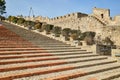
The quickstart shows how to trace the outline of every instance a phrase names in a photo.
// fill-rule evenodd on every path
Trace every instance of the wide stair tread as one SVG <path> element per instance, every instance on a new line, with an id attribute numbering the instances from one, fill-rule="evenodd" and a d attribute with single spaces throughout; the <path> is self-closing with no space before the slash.
<path id="1" fill-rule="evenodd" d="M 18 77 L 23 77 L 24 75 L 24 78 L 27 74 L 27 76 L 31 76 L 32 73 L 36 75 L 41 74 L 42 71 L 42 74 L 46 73 L 57 72 L 61 71 L 74 69 L 78 68 L 82 68 L 90 66 L 98 65 L 110 63 L 114 63 L 116 61 L 110 60 L 104 60 L 100 62 L 100 61 L 95 62 L 97 61 L 93 61 L 90 65 L 89 62 L 84 63 L 86 62 L 82 63 L 83 62 L 79 63 L 75 63 L 67 64 L 56 66 L 41 67 L 40 69 L 40 67 L 38 68 L 29 69 L 29 71 L 28 73 L 28 69 L 25 69 L 20 71 L 16 71 L 4 72 L 0 73 L 0 74 L 2 77 L 3 79 L 4 77 L 7 78 L 13 75 L 13 76 Z M 12 74 L 17 73 L 14 75 Z M 83 65 L 80 65 L 81 64 Z"/>

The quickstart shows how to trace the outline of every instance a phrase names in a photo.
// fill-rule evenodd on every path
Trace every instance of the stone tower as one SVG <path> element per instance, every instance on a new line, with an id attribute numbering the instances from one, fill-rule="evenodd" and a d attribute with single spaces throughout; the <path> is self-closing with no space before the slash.
<path id="1" fill-rule="evenodd" d="M 109 22 L 110 20 L 110 10 L 109 9 L 105 9 L 99 8 L 94 7 L 93 10 L 93 16 L 94 16 L 99 19 L 103 21 L 104 19 L 105 22 Z"/>

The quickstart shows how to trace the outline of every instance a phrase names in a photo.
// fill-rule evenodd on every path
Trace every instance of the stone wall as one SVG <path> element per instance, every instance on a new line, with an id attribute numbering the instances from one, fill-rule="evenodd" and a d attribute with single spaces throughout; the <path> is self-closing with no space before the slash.
<path id="1" fill-rule="evenodd" d="M 35 19 L 31 18 L 32 19 L 35 21 L 35 20 L 39 20 L 41 22 L 45 22 L 49 24 L 54 24 L 52 25 L 58 26 L 64 28 L 69 28 L 78 30 L 79 28 L 82 32 L 89 31 L 93 31 L 97 33 L 97 35 L 95 36 L 97 36 L 101 35 L 102 37 L 103 38 L 112 36 L 111 39 L 116 43 L 120 45 L 120 41 L 119 40 L 120 38 L 119 33 L 120 35 L 120 30 L 116 28 L 120 28 L 117 26 L 120 26 L 120 16 L 114 16 L 116 17 L 112 20 L 111 21 L 110 14 L 110 10 L 108 9 L 95 8 L 97 7 L 93 8 L 93 13 L 89 15 L 84 13 L 77 12 L 75 13 L 69 14 L 62 16 L 60 16 L 52 18 L 44 17 L 40 16 L 33 18 Z M 114 30 L 115 27 L 115 32 Z"/>
<path id="2" fill-rule="evenodd" d="M 107 9 L 95 8 L 97 7 L 93 8 L 93 15 L 101 20 L 105 20 L 103 21 L 108 22 L 110 19 L 110 11 L 111 10 Z"/>
<path id="3" fill-rule="evenodd" d="M 120 15 L 116 16 L 115 15 L 114 20 L 115 24 L 120 25 Z"/>
<path id="4" fill-rule="evenodd" d="M 103 40 L 105 37 L 109 37 L 115 44 L 116 45 L 120 45 L 120 27 L 118 26 L 106 26 L 108 27 L 104 27 L 102 30 L 101 37 Z"/>

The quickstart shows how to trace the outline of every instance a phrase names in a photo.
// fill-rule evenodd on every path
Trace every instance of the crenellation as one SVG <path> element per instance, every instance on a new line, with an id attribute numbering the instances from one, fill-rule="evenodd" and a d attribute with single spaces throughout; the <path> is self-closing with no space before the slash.
<path id="1" fill-rule="evenodd" d="M 99 19 L 103 21 L 104 19 L 104 22 L 109 22 L 110 20 L 110 11 L 111 10 L 107 9 L 95 8 L 97 7 L 93 8 L 93 15 Z"/>
<path id="2" fill-rule="evenodd" d="M 111 35 L 113 35 L 106 29 L 110 27 L 108 26 L 115 26 L 113 27 L 120 26 L 120 15 L 114 17 L 113 21 L 110 16 L 110 10 L 108 9 L 95 8 L 97 7 L 93 8 L 93 13 L 91 14 L 87 14 L 78 12 L 65 15 L 52 18 L 44 17 L 40 16 L 35 19 L 35 20 L 39 20 L 41 22 L 45 22 L 49 24 L 53 24 L 52 25 L 61 27 L 62 29 L 65 28 L 69 28 L 78 30 L 80 28 L 81 31 L 83 32 L 87 31 L 91 31 L 96 32 L 96 36 L 98 35 L 104 35 L 101 37 L 103 37 L 103 38 L 108 36 Z M 116 34 L 119 35 L 119 34 L 114 32 L 111 33 L 114 33 L 114 37 Z M 117 38 L 116 40 L 117 40 L 116 42 L 120 43 L 120 42 Z M 106 35 L 103 34 L 108 34 Z M 31 19 L 33 19 L 32 17 Z M 119 32 L 118 30 L 117 32 Z"/>

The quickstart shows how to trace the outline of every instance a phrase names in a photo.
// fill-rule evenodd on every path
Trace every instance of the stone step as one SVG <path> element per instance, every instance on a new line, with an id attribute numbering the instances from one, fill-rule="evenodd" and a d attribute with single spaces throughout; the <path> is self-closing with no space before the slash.
<path id="1" fill-rule="evenodd" d="M 31 43 L 25 43 L 27 42 L 22 43 L 18 42 L 20 43 L 9 43 L 9 45 L 13 45 L 16 44 L 21 45 L 19 44 L 28 45 Z M 7 41 L 6 43 L 0 42 L 0 45 L 8 45 Z M 9 39 L 9 41 L 10 41 L 10 40 Z"/>
<path id="2" fill-rule="evenodd" d="M 72 51 L 70 52 L 79 51 L 85 51 L 87 50 L 75 49 L 72 49 L 68 50 L 45 50 L 47 51 L 41 50 L 36 50 L 24 51 L 1 51 L 0 54 L 14 54 L 12 53 L 20 54 L 18 53 L 23 54 L 26 53 L 24 54 L 29 53 L 39 53 L 50 52 L 48 53 L 57 52 L 68 52 Z"/>
<path id="3" fill-rule="evenodd" d="M 0 46 L 0 48 L 34 48 L 39 46 Z"/>
<path id="4" fill-rule="evenodd" d="M 13 59 L 18 58 L 24 58 L 33 57 L 37 57 L 50 56 L 61 56 L 70 55 L 74 55 L 72 56 L 78 55 L 82 57 L 86 57 L 90 56 L 88 57 L 93 56 L 99 56 L 96 54 L 90 54 L 90 52 L 81 52 L 77 53 L 59 53 L 55 54 L 54 52 L 54 54 L 48 53 L 43 53 L 31 54 L 33 53 L 29 54 L 18 54 L 20 55 L 17 54 L 13 55 L 15 54 L 6 55 L 2 55 L 0 56 L 0 60 L 3 59 L 12 59 L 15 58 Z"/>
<path id="5" fill-rule="evenodd" d="M 39 46 L 40 48 L 49 49 L 56 49 L 61 48 L 59 49 L 69 48 L 73 48 L 74 49 L 76 47 L 72 46 L 68 46 L 66 47 L 62 46 L 64 47 L 58 46 L 53 47 L 55 46 L 52 47 L 48 46 L 44 46 L 42 47 L 38 45 L 31 45 L 33 46 L 29 45 L 31 46 L 25 45 L 19 45 L 21 46 L 17 45 L 6 45 L 8 46 L 3 45 L 5 46 L 0 46 L 0 48 L 29 48 L 33 47 L 34 48 Z"/>
<path id="6" fill-rule="evenodd" d="M 37 45 L 64 45 L 71 46 L 69 44 L 65 44 L 57 43 L 40 43 Z M 24 43 L 18 42 L 20 43 L 9 43 L 9 45 L 29 45 L 31 43 Z M 3 44 L 3 40 L 1 43 L 0 41 L 0 45 L 8 45 L 8 42 L 4 42 Z M 1 39 L 0 38 L 0 40 L 1 40 Z"/>
<path id="7" fill-rule="evenodd" d="M 32 70 L 32 68 L 28 70 L 30 71 L 27 71 L 28 69 L 24 70 L 26 69 L 19 71 L 18 69 L 18 71 L 4 72 L 0 73 L 1 76 L 0 79 L 5 79 L 9 77 L 10 78 L 17 78 L 30 76 L 35 75 L 40 75 L 50 73 L 56 72 L 60 72 L 70 70 L 79 69 L 77 68 L 82 68 L 83 67 L 84 68 L 86 66 L 88 69 L 88 65 L 82 65 L 83 66 L 79 65 L 82 63 L 75 63 L 77 64 L 73 63 L 73 64 L 68 65 L 70 64 L 55 66 L 46 67 L 38 68 L 34 68 Z M 95 64 L 90 64 L 91 66 L 104 64 L 115 63 L 112 61 L 107 61 L 109 60 L 103 62 L 99 62 Z M 73 65 L 74 64 L 74 66 L 70 66 Z M 13 74 L 15 75 L 10 75 Z M 42 70 L 42 74 L 41 72 Z M 15 73 L 17 74 L 14 74 Z"/>
<path id="8" fill-rule="evenodd" d="M 88 50 L 82 50 L 73 46 L 71 47 L 70 45 L 64 44 L 64 43 L 44 36 L 33 32 L 28 30 L 23 29 L 16 26 L 12 26 L 8 24 L 6 24 L 6 26 L 8 29 L 3 28 L 5 27 L 0 27 L 0 50 L 1 48 L 0 55 L 0 71 L 1 69 L 0 76 L 0 80 L 12 80 L 17 78 L 21 78 L 21 80 L 42 80 L 40 79 L 47 80 L 69 80 L 69 79 L 73 80 L 96 79 L 103 79 L 108 80 L 114 77 L 115 78 L 120 76 L 119 74 L 120 64 L 115 61 L 117 60 L 111 59 L 110 59 L 106 56 L 101 56 L 94 54 L 90 54 L 89 52 L 85 52 Z M 14 49 L 5 50 L 7 51 L 1 49 L 5 48 L 21 48 L 19 47 L 24 48 L 24 49 Z M 42 50 L 30 49 L 25 49 L 26 48 L 34 48 L 39 46 L 41 49 L 42 47 Z M 11 31 L 7 30 L 10 29 Z M 16 35 L 19 34 L 20 36 Z M 19 37 L 22 36 L 23 38 Z M 112 74 L 107 74 L 110 73 Z"/>
<path id="9" fill-rule="evenodd" d="M 11 73 L 13 72 L 7 73 L 6 71 L 5 74 L 3 72 L 2 75 L 0 73 L 1 77 L 0 75 L 0 80 L 10 80 L 8 79 L 13 80 L 15 78 L 17 78 L 29 76 L 41 74 L 45 74 L 59 71 L 69 70 L 75 68 L 73 67 L 68 66 L 61 68 L 62 67 L 54 68 L 49 68 L 48 70 L 44 69 L 45 70 L 41 69 L 33 69 L 28 71 L 22 70 L 24 71 L 15 72 Z"/>
<path id="10" fill-rule="evenodd" d="M 47 50 L 51 50 L 49 49 L 54 50 L 55 48 L 55 50 L 59 49 L 63 50 L 64 49 L 82 49 L 80 47 L 76 48 L 78 47 L 74 47 L 70 46 L 72 47 L 57 47 L 53 48 L 49 47 L 43 49 Z"/>
<path id="11" fill-rule="evenodd" d="M 40 57 L 25 58 L 12 59 L 8 59 L 0 60 L 0 63 L 1 65 L 6 64 L 10 64 L 19 63 L 32 62 L 41 61 L 45 61 L 50 60 L 48 61 L 53 60 L 70 60 L 79 59 L 79 63 L 81 61 L 82 62 L 87 61 L 94 60 L 107 59 L 107 57 L 103 56 L 93 56 L 89 57 L 89 56 L 84 57 L 78 56 L 60 56 L 62 57 L 58 56 L 54 56 L 50 57 L 52 56 L 48 56 L 46 57 L 42 57 L 38 58 Z M 80 59 L 80 57 L 81 57 L 81 58 Z"/>
<path id="12" fill-rule="evenodd" d="M 39 45 L 69 45 L 70 47 L 70 44 L 60 43 L 53 43 L 55 42 L 49 43 L 40 43 L 39 41 Z"/>
<path id="13" fill-rule="evenodd" d="M 87 75 L 83 77 L 74 78 L 73 80 L 94 80 L 92 79 L 97 80 L 110 80 L 115 78 L 120 77 L 120 66 L 119 68 L 115 68 L 115 70 L 113 67 L 113 69 L 101 72 L 95 74 Z"/>
<path id="14" fill-rule="evenodd" d="M 87 50 L 75 49 L 66 50 L 68 49 L 64 50 L 45 50 L 50 53 L 57 52 L 72 52 L 81 51 L 79 52 L 84 51 L 85 51 Z"/>
<path id="15" fill-rule="evenodd" d="M 56 72 L 56 75 L 49 75 L 49 78 L 48 78 L 43 77 L 45 78 L 41 80 L 85 80 L 83 79 L 76 79 L 77 77 L 81 77 L 93 74 L 94 76 L 96 73 L 100 73 L 101 72 L 110 70 L 120 68 L 120 64 L 116 63 L 110 63 L 108 64 L 98 65 L 90 67 L 82 68 L 77 68 L 75 71 L 75 69 L 64 72 L 62 72 L 58 74 Z M 90 80 L 97 80 L 93 78 L 93 79 Z M 39 78 L 38 80 L 40 80 L 40 75 Z M 43 75 L 46 76 L 48 75 Z M 87 80 L 89 80 L 88 78 Z M 101 80 L 100 78 L 99 80 Z"/>
<path id="16" fill-rule="evenodd" d="M 39 45 L 37 46 L 44 47 L 70 47 L 72 46 L 66 45 Z"/>
<path id="17" fill-rule="evenodd" d="M 43 62 L 45 61 L 41 62 L 27 63 L 20 64 L 16 64 L 2 65 L 0 67 L 0 72 L 10 71 L 19 70 L 31 68 L 45 67 L 50 66 L 54 66 L 59 65 L 60 66 L 66 64 L 67 65 L 80 64 L 80 63 L 83 64 L 79 66 L 82 67 L 84 67 L 93 66 L 97 64 L 100 65 L 101 64 L 108 63 L 112 62 L 111 63 L 116 61 L 110 60 L 101 60 L 95 61 L 83 62 L 78 62 L 77 60 L 71 61 L 63 61 L 65 60 L 61 61 L 57 60 L 57 62 L 52 62 L 54 61 L 50 62 L 49 61 L 47 62 Z M 90 64 L 90 62 L 92 63 L 94 64 Z"/>
<path id="18" fill-rule="evenodd" d="M 44 50 L 40 48 L 0 48 L 0 51 L 19 51 L 32 50 Z"/>
<path id="19" fill-rule="evenodd" d="M 93 52 L 87 52 L 83 50 L 84 51 L 80 50 L 82 51 L 70 51 L 72 52 L 67 51 L 63 52 L 64 51 L 60 52 L 60 51 L 55 52 L 54 50 L 54 52 L 50 52 L 50 54 L 56 55 L 61 53 L 66 54 L 88 54 Z M 33 52 L 29 53 L 25 52 L 27 53 L 0 53 L 0 55 L 23 55 L 26 54 L 24 55 L 32 54 L 34 53 Z M 44 54 L 49 53 L 47 51 L 43 50 L 40 51 L 42 52 L 37 52 L 33 54 L 41 54 L 44 53 Z"/>
<path id="20" fill-rule="evenodd" d="M 51 50 L 52 49 L 53 50 L 55 48 L 43 48 L 45 49 L 41 48 L 36 48 L 38 47 L 34 48 L 0 48 L 0 51 L 14 51 L 27 50 Z M 58 49 L 80 49 L 82 48 L 72 47 L 56 47 L 55 50 Z"/>
<path id="21" fill-rule="evenodd" d="M 27 46 L 28 45 L 29 47 L 30 43 L 23 43 L 25 42 L 20 43 L 22 42 L 18 43 L 11 44 L 7 42 L 2 42 L 0 45 L 1 46 L 6 46 L 11 45 L 9 46 L 14 45 L 26 45 Z M 58 46 L 56 47 L 61 46 L 69 47 L 71 45 L 61 44 L 38 44 L 36 45 L 43 46 Z"/>

